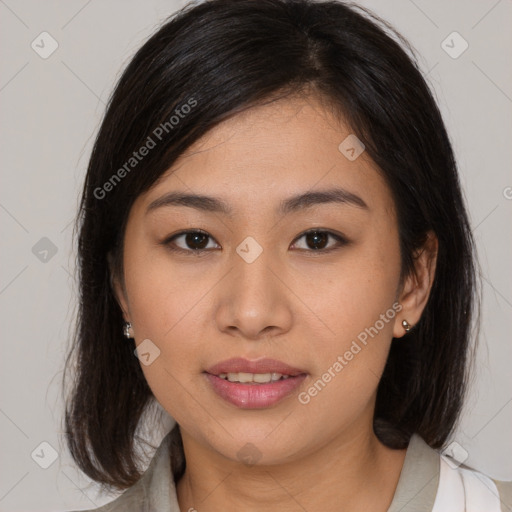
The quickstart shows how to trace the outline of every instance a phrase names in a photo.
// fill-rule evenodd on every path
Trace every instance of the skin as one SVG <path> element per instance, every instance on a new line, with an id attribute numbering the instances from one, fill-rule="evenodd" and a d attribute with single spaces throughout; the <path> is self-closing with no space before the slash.
<path id="1" fill-rule="evenodd" d="M 416 272 L 401 283 L 397 221 L 391 192 L 366 152 L 351 162 L 337 148 L 352 131 L 333 116 L 314 96 L 287 98 L 251 109 L 226 120 L 196 142 L 148 192 L 138 197 L 130 213 L 125 234 L 124 279 L 114 279 L 117 297 L 126 320 L 132 323 L 136 345 L 149 338 L 161 352 L 150 366 L 140 365 L 157 400 L 180 425 L 187 464 L 186 473 L 176 486 L 181 511 L 258 511 L 341 510 L 386 511 L 393 499 L 406 451 L 388 449 L 374 435 L 372 425 L 377 386 L 386 361 L 392 338 L 405 335 L 402 319 L 416 325 L 427 301 L 435 271 L 436 239 L 432 235 L 416 260 Z M 296 393 L 266 409 L 244 410 L 227 403 L 212 390 L 202 372 L 215 363 L 237 356 L 249 359 L 274 358 L 309 373 Z M 296 396 L 311 387 L 351 345 L 359 333 L 374 324 L 396 302 L 403 307 L 333 379 L 305 405 Z M 337 186 L 361 197 L 369 208 L 337 203 L 318 204 L 280 218 L 274 211 L 281 200 L 293 195 Z M 235 210 L 233 217 L 182 206 L 165 206 L 146 213 L 149 203 L 174 190 L 222 197 Z M 191 228 L 207 231 L 207 252 L 198 257 L 182 235 L 173 244 L 190 253 L 172 252 L 163 242 L 174 234 Z M 324 253 L 302 234 L 313 228 L 343 234 L 350 242 L 342 246 L 331 237 L 319 246 L 336 249 Z M 236 247 L 250 235 L 264 250 L 250 265 L 236 253 Z M 261 458 L 254 464 L 242 463 L 236 453 L 251 442 Z"/>

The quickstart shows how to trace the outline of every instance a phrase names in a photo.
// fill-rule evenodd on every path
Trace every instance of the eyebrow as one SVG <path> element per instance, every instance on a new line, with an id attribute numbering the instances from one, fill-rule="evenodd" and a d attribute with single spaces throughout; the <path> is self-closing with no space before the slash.
<path id="1" fill-rule="evenodd" d="M 317 205 L 333 203 L 343 204 L 357 207 L 362 209 L 369 210 L 369 208 L 363 199 L 357 195 L 344 189 L 338 188 L 309 192 L 290 197 L 280 203 L 277 209 L 277 214 L 282 216 Z M 166 194 L 150 203 L 146 210 L 146 214 L 161 207 L 180 206 L 188 207 L 203 211 L 223 214 L 232 218 L 234 212 L 231 206 L 220 198 L 210 196 L 180 192 L 175 191 Z"/>

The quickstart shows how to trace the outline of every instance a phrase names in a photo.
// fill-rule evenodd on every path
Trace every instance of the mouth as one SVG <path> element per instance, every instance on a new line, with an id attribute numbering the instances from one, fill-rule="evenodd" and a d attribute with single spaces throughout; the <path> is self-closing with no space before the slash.
<path id="1" fill-rule="evenodd" d="M 229 372 L 231 373 L 221 373 L 217 376 L 221 378 L 230 382 L 236 382 L 246 384 L 267 384 L 271 382 L 276 382 L 280 380 L 286 380 L 292 376 L 275 372 L 271 373 L 251 373 L 241 372 L 235 373 Z"/>
<path id="2" fill-rule="evenodd" d="M 289 366 L 282 362 L 269 359 L 262 359 L 255 361 L 251 361 L 241 358 L 235 358 L 217 364 L 210 368 L 204 373 L 213 391 L 224 400 L 240 408 L 247 409 L 261 409 L 273 406 L 294 392 L 306 378 L 308 372 Z"/>

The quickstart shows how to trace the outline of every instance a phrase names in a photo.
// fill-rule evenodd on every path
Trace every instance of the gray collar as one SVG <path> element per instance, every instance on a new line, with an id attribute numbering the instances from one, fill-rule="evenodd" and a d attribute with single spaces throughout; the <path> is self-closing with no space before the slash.
<path id="1" fill-rule="evenodd" d="M 438 452 L 430 447 L 419 435 L 415 434 L 411 438 L 395 493 L 388 512 L 429 512 L 432 510 L 436 497 L 439 480 L 440 456 Z"/>

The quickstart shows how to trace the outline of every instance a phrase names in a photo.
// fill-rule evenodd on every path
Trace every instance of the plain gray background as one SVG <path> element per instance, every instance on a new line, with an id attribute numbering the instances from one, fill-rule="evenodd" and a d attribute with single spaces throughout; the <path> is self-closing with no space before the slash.
<path id="1" fill-rule="evenodd" d="M 72 225 L 92 143 L 115 80 L 132 55 L 165 17 L 184 4 L 177 1 L 70 0 L 66 1 L 0 0 L 2 54 L 0 83 L 2 182 L 0 193 L 0 218 L 2 229 L 2 262 L 0 273 L 0 307 L 2 335 L 0 410 L 0 512 L 89 509 L 111 500 L 114 495 L 99 497 L 89 479 L 80 473 L 69 457 L 62 434 L 61 382 L 64 357 L 76 305 Z M 511 263 L 512 185 L 511 167 L 512 99 L 512 1 L 375 0 L 360 2 L 390 22 L 409 39 L 421 56 L 420 63 L 434 89 L 456 151 L 482 268 L 483 298 L 482 326 L 476 376 L 459 430 L 453 438 L 469 454 L 466 463 L 498 479 L 512 480 L 512 375 L 510 371 L 512 319 Z M 158 445 L 172 423 L 168 420 L 155 427 L 150 440 Z M 48 58 L 40 57 L 56 43 L 40 33 L 47 31 L 59 46 Z M 52 449 L 45 442 L 52 446 L 58 459 L 45 470 L 40 466 L 51 461 Z"/>

